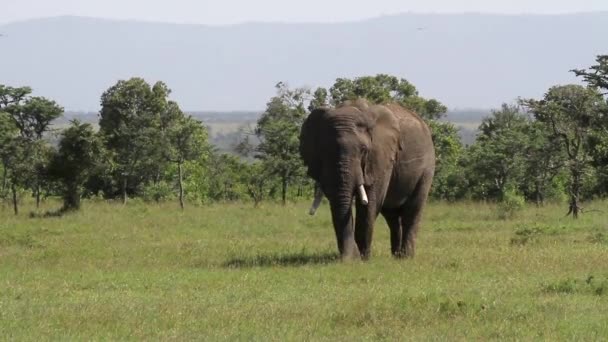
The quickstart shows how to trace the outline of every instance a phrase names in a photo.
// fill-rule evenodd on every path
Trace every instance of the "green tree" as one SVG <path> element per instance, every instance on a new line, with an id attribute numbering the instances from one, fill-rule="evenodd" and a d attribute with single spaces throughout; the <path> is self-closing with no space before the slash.
<path id="1" fill-rule="evenodd" d="M 144 80 L 140 78 L 132 78 L 128 80 L 121 80 L 104 92 L 101 98 L 100 124 L 100 132 L 108 150 L 112 155 L 115 178 L 120 185 L 120 192 L 125 204 L 127 201 L 129 186 L 135 193 L 141 184 L 154 180 L 159 180 L 163 170 L 166 166 L 166 162 L 162 154 L 163 148 L 158 144 L 162 144 L 161 117 L 169 105 L 168 97 L 171 92 L 164 83 L 158 82 L 151 86 Z"/>
<path id="2" fill-rule="evenodd" d="M 323 107 L 329 105 L 329 95 L 328 90 L 322 87 L 319 87 L 314 91 L 313 96 L 309 104 L 308 108 L 309 112 L 311 112 L 316 108 Z"/>
<path id="3" fill-rule="evenodd" d="M 274 179 L 266 169 L 266 165 L 260 161 L 249 164 L 244 164 L 244 172 L 241 173 L 241 181 L 244 185 L 249 198 L 254 201 L 254 206 L 256 207 L 272 193 L 274 185 Z"/>
<path id="4" fill-rule="evenodd" d="M 438 101 L 433 99 L 428 100 L 420 97 L 417 88 L 405 79 L 385 74 L 379 74 L 375 76 L 366 76 L 353 79 L 338 78 L 330 89 L 331 100 L 331 104 L 335 106 L 347 100 L 352 100 L 358 98 L 364 98 L 373 103 L 380 104 L 392 101 L 396 102 L 418 113 L 422 117 L 427 120 L 436 120 L 444 116 L 448 109 Z"/>
<path id="5" fill-rule="evenodd" d="M 209 150 L 207 131 L 200 121 L 196 120 L 190 116 L 186 117 L 176 104 L 171 102 L 168 108 L 168 114 L 172 119 L 165 121 L 166 125 L 163 131 L 165 142 L 165 156 L 167 160 L 177 165 L 178 171 L 177 179 L 178 183 L 180 208 L 184 209 L 184 185 L 183 181 L 184 175 L 184 163 L 191 161 L 200 160 Z"/>
<path id="6" fill-rule="evenodd" d="M 29 187 L 33 189 L 38 207 L 40 202 L 40 191 L 47 162 L 49 147 L 43 139 L 44 134 L 49 131 L 51 122 L 62 115 L 64 109 L 53 101 L 40 97 L 31 97 L 31 88 L 27 87 L 14 88 L 0 85 L 0 132 L 3 146 L 0 152 L 3 156 L 3 188 L 6 189 L 7 183 L 10 178 L 15 213 L 18 213 L 17 198 L 17 187 Z"/>
<path id="7" fill-rule="evenodd" d="M 593 160 L 593 165 L 596 169 L 598 178 L 598 187 L 595 191 L 600 195 L 604 196 L 608 195 L 608 113 L 605 109 L 600 118 L 596 122 L 591 133 L 589 142 Z M 597 64 L 592 66 L 587 70 L 572 70 L 576 75 L 580 77 L 590 86 L 596 88 L 606 97 L 608 94 L 608 55 L 599 55 L 596 59 Z"/>
<path id="8" fill-rule="evenodd" d="M 604 95 L 608 95 L 608 55 L 599 55 L 596 59 L 597 65 L 591 66 L 588 70 L 584 70 L 577 69 L 572 71 L 578 76 L 582 77 L 587 84 L 591 86 L 603 90 L 600 92 Z"/>
<path id="9" fill-rule="evenodd" d="M 22 102 L 15 102 L 5 108 L 6 112 L 8 112 L 18 130 L 21 137 L 24 141 L 28 142 L 24 151 L 27 155 L 28 160 L 32 164 L 31 173 L 26 179 L 31 187 L 36 199 L 36 207 L 38 208 L 40 204 L 41 190 L 41 185 L 44 180 L 44 174 L 49 162 L 49 155 L 50 148 L 43 140 L 44 135 L 50 130 L 50 126 L 53 121 L 63 115 L 63 108 L 53 101 L 40 97 L 25 97 Z"/>
<path id="10" fill-rule="evenodd" d="M 472 189 L 476 192 L 475 196 L 485 199 L 502 199 L 507 189 L 519 185 L 523 176 L 525 159 L 523 152 L 527 145 L 527 138 L 525 130 L 530 121 L 520 110 L 517 106 L 503 104 L 501 109 L 493 111 L 491 116 L 483 119 L 479 127 L 479 134 L 475 143 L 468 150 L 469 166 L 468 177 Z"/>
<path id="11" fill-rule="evenodd" d="M 522 178 L 519 187 L 526 196 L 527 199 L 535 202 L 537 206 L 542 205 L 549 194 L 556 195 L 561 195 L 562 189 L 556 189 L 554 181 L 558 175 L 562 172 L 565 161 L 565 155 L 561 148 L 559 140 L 548 131 L 543 123 L 538 121 L 529 121 L 528 125 L 524 127 L 525 145 L 522 152 L 524 159 L 524 169 Z"/>
<path id="12" fill-rule="evenodd" d="M 17 129 L 13 123 L 10 119 L 7 113 L 1 111 L 0 107 L 0 160 L 2 163 L 2 173 L 0 198 L 6 198 L 6 191 L 8 188 L 9 178 L 8 174 L 10 165 L 8 163 L 9 154 L 10 152 L 9 147 L 12 141 L 17 135 Z"/>
<path id="13" fill-rule="evenodd" d="M 0 157 L 2 164 L 2 191 L 0 194 L 1 198 L 6 198 L 9 182 L 13 196 L 13 206 L 15 214 L 18 214 L 17 198 L 15 181 L 12 176 L 11 170 L 15 170 L 16 154 L 21 152 L 15 150 L 15 140 L 18 135 L 18 130 L 10 116 L 5 110 L 8 106 L 21 101 L 26 96 L 31 93 L 31 88 L 14 88 L 5 86 L 0 84 Z"/>
<path id="14" fill-rule="evenodd" d="M 18 190 L 24 188 L 31 180 L 31 176 L 34 172 L 34 167 L 31 156 L 33 148 L 36 148 L 32 142 L 28 141 L 17 134 L 4 141 L 0 153 L 4 170 L 4 186 L 10 185 L 10 189 L 12 194 L 12 202 L 15 215 L 19 213 L 18 203 L 19 201 Z"/>
<path id="15" fill-rule="evenodd" d="M 62 188 L 63 208 L 59 211 L 63 212 L 80 209 L 81 198 L 84 185 L 94 168 L 104 159 L 103 144 L 94 131 L 93 127 L 89 124 L 74 120 L 69 127 L 62 132 L 57 153 L 53 157 L 49 169 L 50 176 L 61 182 Z"/>
<path id="16" fill-rule="evenodd" d="M 299 134 L 301 126 L 307 114 L 305 103 L 310 94 L 308 90 L 300 88 L 291 90 L 285 83 L 277 83 L 276 88 L 278 93 L 268 103 L 265 111 L 257 122 L 257 126 L 255 131 L 261 142 L 258 146 L 256 158 L 261 159 L 270 174 L 279 178 L 281 185 L 281 195 L 282 203 L 286 204 L 288 185 L 304 177 L 304 168 L 299 155 Z"/>
<path id="17" fill-rule="evenodd" d="M 467 191 L 465 179 L 460 162 L 463 156 L 464 148 L 458 134 L 458 129 L 452 123 L 431 120 L 429 123 L 436 152 L 436 165 L 431 192 L 431 196 L 436 199 L 453 201 L 464 197 Z"/>
<path id="18" fill-rule="evenodd" d="M 589 139 L 606 109 L 606 102 L 597 90 L 577 85 L 566 85 L 564 86 L 555 86 L 549 89 L 542 100 L 529 99 L 522 101 L 535 116 L 537 120 L 545 124 L 545 126 L 560 143 L 562 148 L 566 155 L 566 165 L 570 174 L 570 202 L 568 214 L 572 213 L 573 217 L 577 219 L 580 209 L 579 205 L 582 187 L 592 160 Z"/>
<path id="19" fill-rule="evenodd" d="M 18 88 L 7 86 L 0 84 L 0 110 L 2 110 L 9 106 L 9 105 L 21 103 L 24 100 L 31 94 L 32 90 L 30 87 L 16 87 Z"/>
<path id="20" fill-rule="evenodd" d="M 244 194 L 242 180 L 242 175 L 246 168 L 245 164 L 236 156 L 212 150 L 207 165 L 206 164 L 208 186 L 207 191 L 209 198 L 213 201 L 233 201 L 242 199 Z"/>

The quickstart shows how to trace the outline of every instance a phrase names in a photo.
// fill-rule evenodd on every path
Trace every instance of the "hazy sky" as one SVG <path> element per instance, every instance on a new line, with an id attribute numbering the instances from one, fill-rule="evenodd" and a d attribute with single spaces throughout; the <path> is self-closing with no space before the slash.
<path id="1" fill-rule="evenodd" d="M 65 15 L 71 15 L 184 23 L 195 23 L 212 25 L 237 23 L 251 21 L 321 21 L 328 22 L 352 20 L 378 16 L 384 14 L 393 14 L 405 12 L 439 12 L 443 13 L 466 12 L 519 13 L 556 13 L 602 11 L 608 11 L 608 0 L 423 0 L 297 0 L 171 0 L 0 0 L 0 24 L 32 18 Z"/>

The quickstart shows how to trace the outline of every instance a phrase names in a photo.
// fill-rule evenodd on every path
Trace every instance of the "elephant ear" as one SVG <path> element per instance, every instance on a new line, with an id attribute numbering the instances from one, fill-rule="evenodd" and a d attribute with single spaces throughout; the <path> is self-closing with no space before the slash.
<path id="1" fill-rule="evenodd" d="M 392 170 L 393 164 L 400 148 L 399 131 L 400 133 L 399 121 L 392 110 L 382 105 L 377 105 L 369 108 L 369 116 L 372 118 L 374 123 L 370 132 L 372 144 L 371 150 L 369 151 L 364 172 L 364 176 L 366 184 L 372 184 L 380 175 L 388 170 Z"/>
<path id="2" fill-rule="evenodd" d="M 319 108 L 314 110 L 313 110 L 304 122 L 301 129 L 299 151 L 304 163 L 307 167 L 309 176 L 318 181 L 320 177 L 321 169 L 321 160 L 319 153 L 322 124 L 325 120 L 327 115 L 327 108 Z"/>

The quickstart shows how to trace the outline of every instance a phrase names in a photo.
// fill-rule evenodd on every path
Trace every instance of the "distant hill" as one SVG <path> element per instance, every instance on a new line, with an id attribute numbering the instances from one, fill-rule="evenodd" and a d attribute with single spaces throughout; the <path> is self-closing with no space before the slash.
<path id="1" fill-rule="evenodd" d="M 570 69 L 591 66 L 597 54 L 607 53 L 608 12 L 560 15 L 421 14 L 404 14 L 363 21 L 332 24 L 299 24 L 259 23 L 213 27 L 209 26 L 117 21 L 76 17 L 57 17 L 0 25 L 0 83 L 16 86 L 31 85 L 37 94 L 53 98 L 70 110 L 97 111 L 100 94 L 119 79 L 141 76 L 150 81 L 163 80 L 174 90 L 173 96 L 184 109 L 206 108 L 219 111 L 261 109 L 272 95 L 276 82 L 285 81 L 294 86 L 330 86 L 337 77 L 351 77 L 380 73 L 387 73 L 407 78 L 417 86 L 423 96 L 437 98 L 452 108 L 492 108 L 521 96 L 538 97 L 551 85 L 575 81 Z"/>

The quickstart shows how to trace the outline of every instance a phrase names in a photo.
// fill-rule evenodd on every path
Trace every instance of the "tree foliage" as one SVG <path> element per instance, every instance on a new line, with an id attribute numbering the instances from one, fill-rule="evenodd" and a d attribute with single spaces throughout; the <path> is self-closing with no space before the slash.
<path id="1" fill-rule="evenodd" d="M 603 118 L 602 114 L 606 108 L 606 102 L 597 90 L 577 85 L 566 85 L 551 87 L 542 100 L 524 100 L 523 102 L 530 110 L 538 121 L 543 123 L 560 144 L 566 155 L 566 165 L 570 174 L 570 212 L 576 219 L 580 210 L 579 203 L 583 184 L 592 160 L 592 149 L 589 142 L 595 128 L 602 125 Z"/>
<path id="2" fill-rule="evenodd" d="M 164 116 L 163 124 L 164 152 L 165 157 L 168 161 L 176 164 L 178 169 L 177 181 L 179 190 L 178 195 L 180 207 L 184 209 L 184 187 L 183 183 L 184 173 L 183 168 L 185 163 L 190 161 L 201 160 L 201 158 L 206 157 L 209 151 L 207 131 L 200 121 L 195 120 L 190 116 L 186 117 L 176 104 L 171 101 L 167 111 L 168 115 Z"/>
<path id="3" fill-rule="evenodd" d="M 74 120 L 69 127 L 62 132 L 58 150 L 51 160 L 51 164 L 49 168 L 49 174 L 54 178 L 60 181 L 62 188 L 63 207 L 61 211 L 68 211 L 80 209 L 80 201 L 82 194 L 84 185 L 94 168 L 99 165 L 105 155 L 101 141 L 93 129 L 91 125 Z"/>
<path id="4" fill-rule="evenodd" d="M 362 97 L 373 103 L 396 102 L 420 114 L 431 128 L 437 161 L 431 198 L 451 201 L 470 199 L 502 202 L 502 213 L 509 213 L 514 204 L 520 205 L 524 199 L 541 205 L 546 201 L 569 197 L 571 210 L 576 218 L 580 210 L 579 201 L 608 194 L 608 56 L 598 56 L 596 65 L 584 70 L 574 70 L 589 86 L 568 85 L 551 87 L 542 99 L 523 100 L 517 105 L 505 105 L 488 113 L 479 125 L 476 141 L 468 146 L 462 144 L 457 126 L 445 120 L 446 107 L 438 101 L 420 96 L 416 87 L 405 79 L 383 74 L 353 78 L 338 78 L 329 89 L 319 87 L 312 92 L 305 88 L 290 88 L 284 83 L 276 84 L 276 93 L 268 102 L 254 129 L 241 133 L 245 138 L 233 144 L 230 153 L 224 146 L 221 152 L 210 145 L 208 131 L 202 123 L 185 114 L 170 97 L 171 91 L 162 81 L 151 85 L 140 78 L 119 81 L 102 94 L 98 134 L 90 125 L 74 122 L 62 132 L 57 149 L 48 142 L 53 121 L 64 111 L 57 103 L 42 97 L 32 97 L 30 87 L 16 88 L 0 85 L 0 197 L 5 198 L 11 193 L 16 214 L 21 193 L 31 190 L 38 199 L 42 192 L 63 197 L 65 210 L 79 208 L 81 197 L 102 194 L 108 198 L 127 198 L 127 194 L 157 201 L 179 198 L 182 208 L 185 200 L 199 202 L 251 200 L 256 205 L 265 200 L 286 200 L 313 193 L 311 181 L 307 178 L 298 153 L 300 128 L 309 111 L 322 106 L 336 106 L 344 101 Z"/>
<path id="5" fill-rule="evenodd" d="M 31 188 L 35 196 L 37 207 L 40 205 L 41 185 L 44 181 L 43 175 L 48 165 L 48 158 L 50 149 L 47 142 L 43 140 L 44 134 L 48 132 L 51 122 L 63 114 L 63 108 L 51 100 L 41 97 L 31 97 L 31 88 L 27 87 L 14 88 L 0 85 L 0 109 L 2 118 L 0 118 L 1 131 L 4 148 L 2 148 L 4 175 L 3 186 L 4 188 L 9 178 L 13 195 L 13 205 L 15 213 L 18 214 L 17 193 L 17 187 Z"/>
<path id="6" fill-rule="evenodd" d="M 276 87 L 277 93 L 267 104 L 267 108 L 258 121 L 256 129 L 256 133 L 261 141 L 257 148 L 256 157 L 264 162 L 264 167 L 270 174 L 279 178 L 281 183 L 281 196 L 283 204 L 286 204 L 288 187 L 297 180 L 303 178 L 305 173 L 303 165 L 299 155 L 299 132 L 307 113 L 305 103 L 309 95 L 309 91 L 303 88 L 291 89 L 284 83 L 278 83 Z"/>
<path id="7" fill-rule="evenodd" d="M 588 85 L 599 89 L 603 95 L 608 95 L 608 55 L 599 55 L 596 59 L 597 64 L 592 66 L 587 70 L 582 70 L 578 69 L 573 71 L 576 75 L 582 77 Z"/>
<path id="8" fill-rule="evenodd" d="M 330 89 L 331 99 L 331 104 L 335 106 L 345 101 L 360 98 L 365 98 L 372 103 L 380 104 L 390 102 L 396 102 L 414 111 L 427 120 L 436 120 L 444 116 L 448 109 L 438 101 L 434 99 L 427 100 L 420 96 L 416 87 L 405 79 L 385 74 L 379 74 L 374 76 L 366 76 L 353 79 L 338 78 Z"/>
<path id="9" fill-rule="evenodd" d="M 120 192 L 126 204 L 128 192 L 136 193 L 140 190 L 142 185 L 153 180 L 159 180 L 162 170 L 167 164 L 162 155 L 163 147 L 158 145 L 162 143 L 161 124 L 161 117 L 170 105 L 168 99 L 170 92 L 169 88 L 161 81 L 151 86 L 144 80 L 140 78 L 133 78 L 128 80 L 122 80 L 104 92 L 101 98 L 101 107 L 99 124 L 102 137 L 108 150 L 112 155 L 112 162 L 115 180 L 115 184 L 120 184 Z"/>

